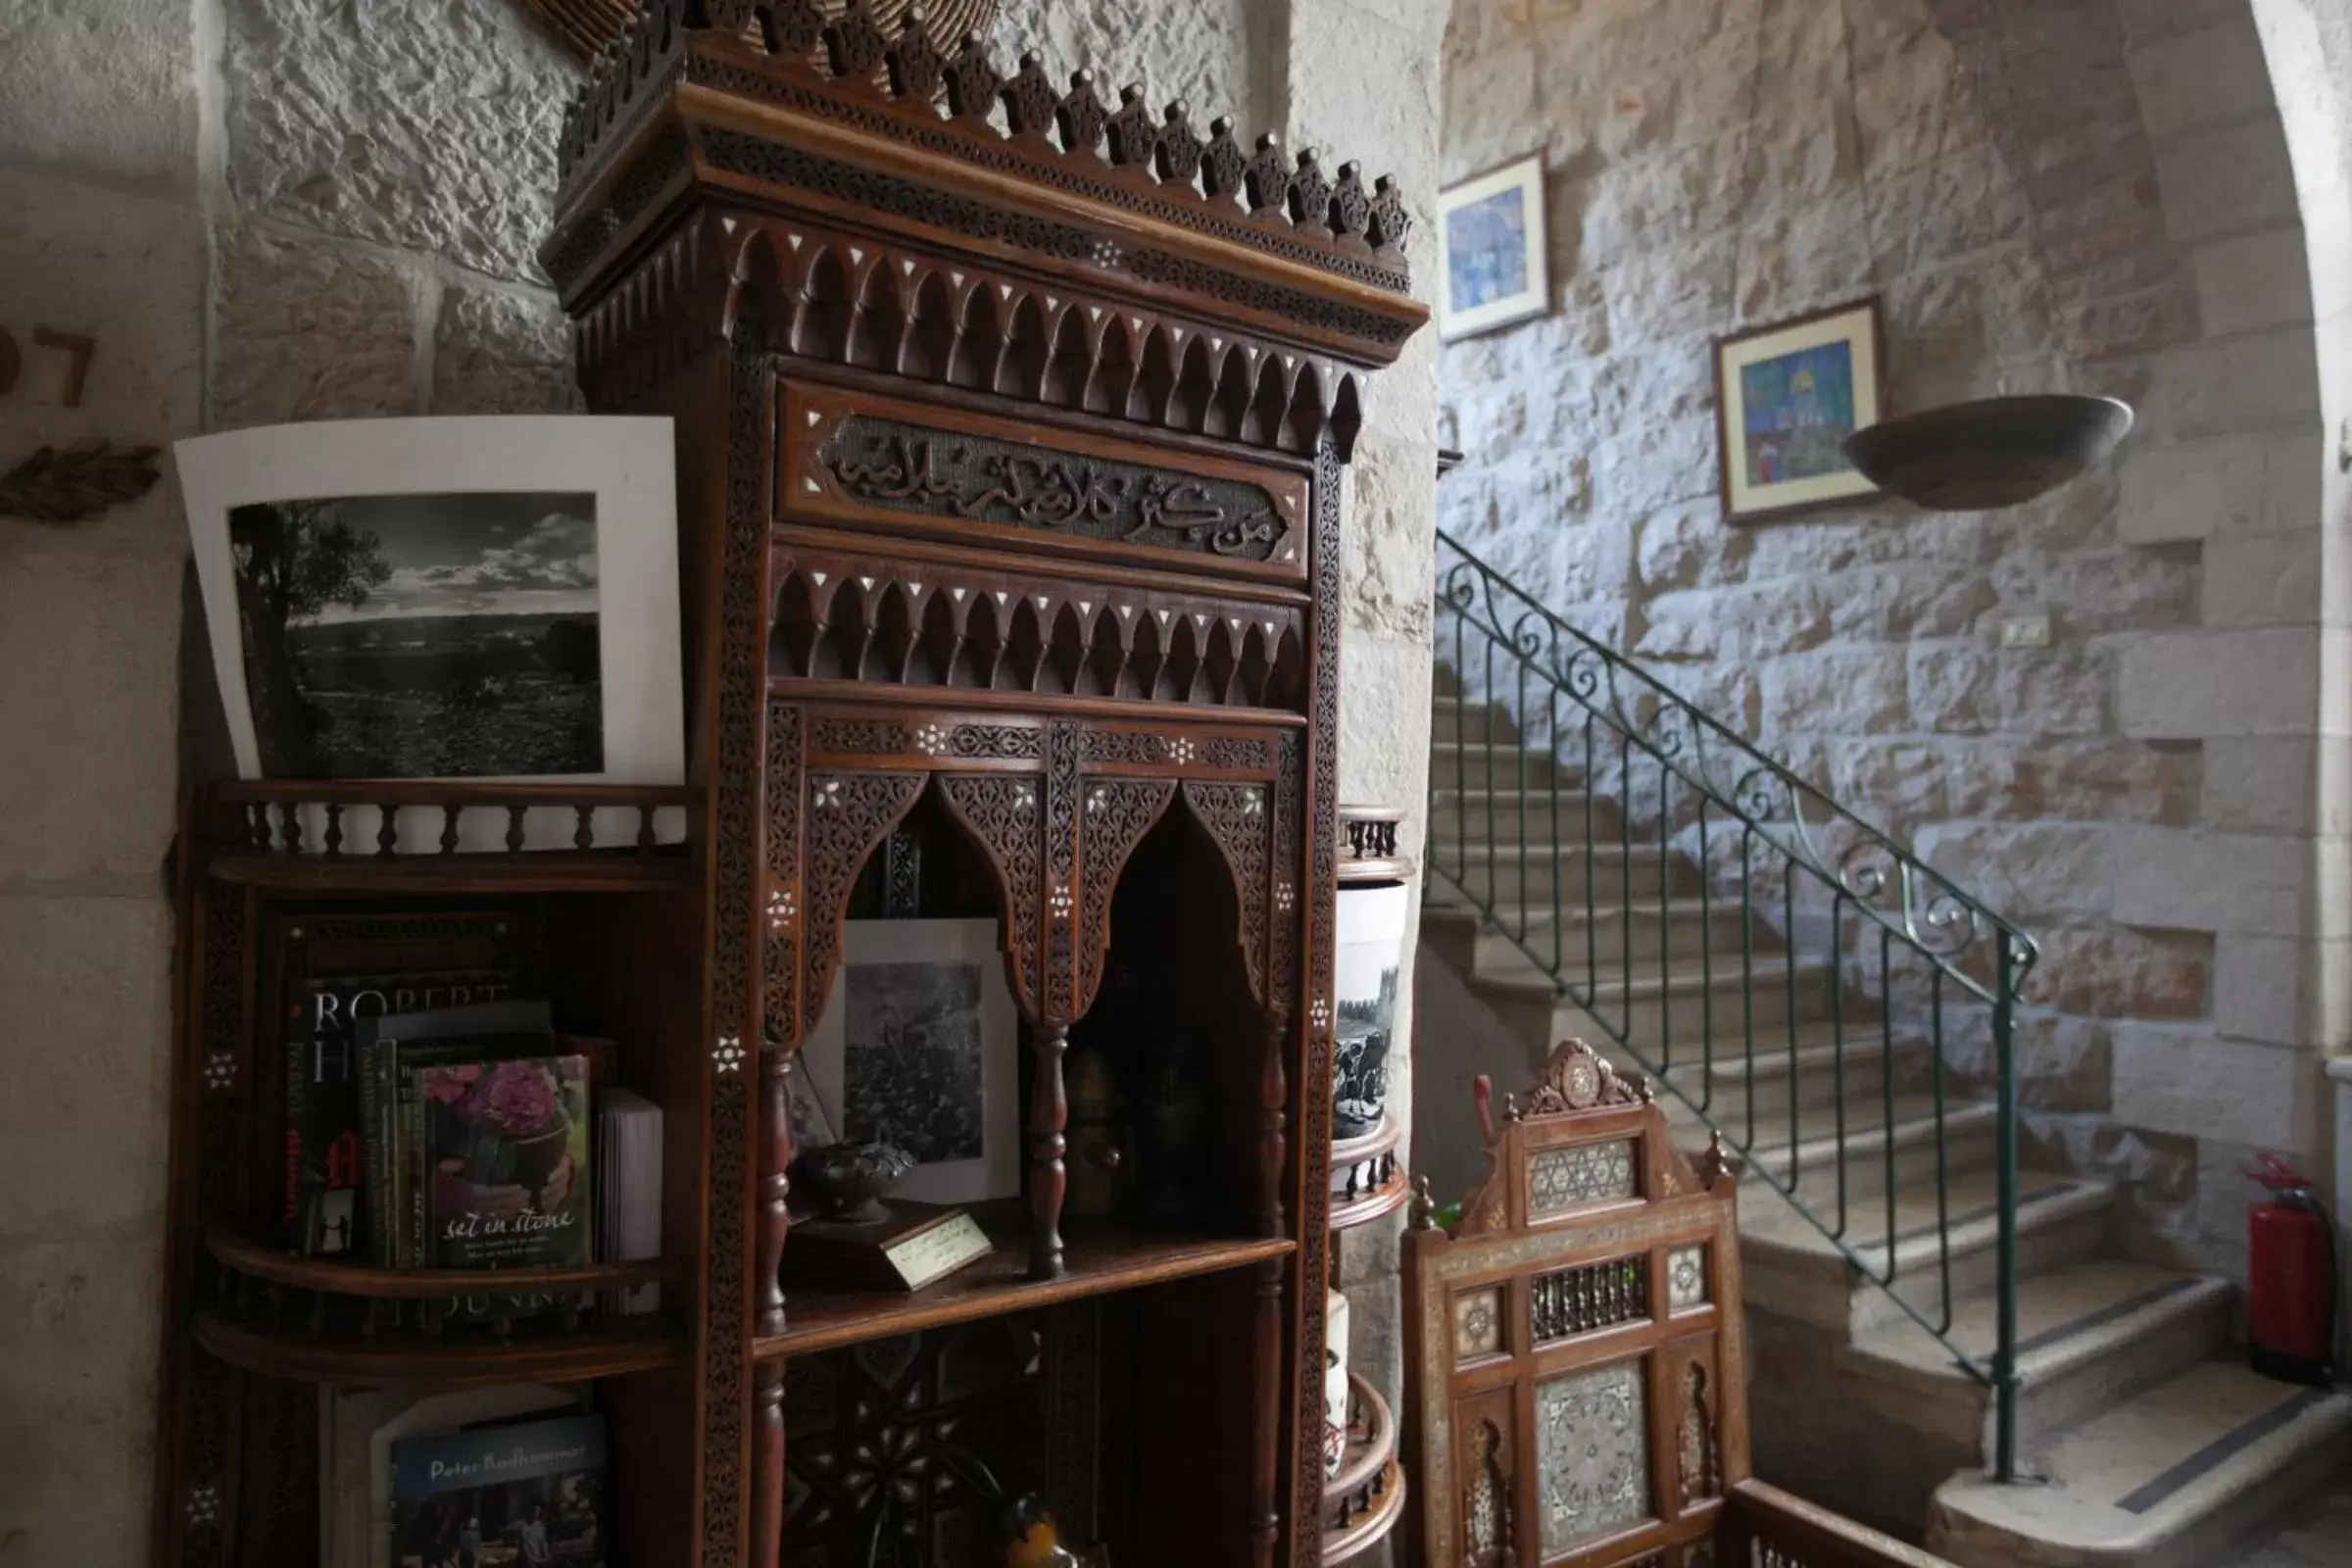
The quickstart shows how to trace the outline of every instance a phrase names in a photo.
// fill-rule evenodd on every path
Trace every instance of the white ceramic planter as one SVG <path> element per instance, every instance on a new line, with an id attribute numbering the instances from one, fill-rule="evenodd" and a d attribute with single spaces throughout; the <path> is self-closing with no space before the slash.
<path id="1" fill-rule="evenodd" d="M 1378 1130 L 1386 1113 L 1402 946 L 1412 922 L 1413 895 L 1408 884 L 1342 885 L 1338 890 L 1336 921 L 1336 1035 L 1334 1059 L 1335 1140 L 1342 1141 L 1364 1136 Z"/>
<path id="2" fill-rule="evenodd" d="M 1344 1462 L 1348 1419 L 1348 1373 L 1349 1305 L 1346 1298 L 1335 1291 L 1328 1294 L 1326 1327 L 1326 1361 L 1324 1377 L 1324 1463 L 1327 1479 L 1337 1476 Z"/>

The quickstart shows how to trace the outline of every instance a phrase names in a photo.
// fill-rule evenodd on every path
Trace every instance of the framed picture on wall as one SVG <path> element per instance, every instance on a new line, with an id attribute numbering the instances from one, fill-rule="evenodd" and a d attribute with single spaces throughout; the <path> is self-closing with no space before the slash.
<path id="1" fill-rule="evenodd" d="M 917 1165 L 892 1196 L 924 1202 L 968 1203 L 1017 1196 L 1021 1178 L 1018 1027 L 995 919 L 846 921 L 842 958 L 826 1010 L 802 1049 L 808 1075 L 837 1136 L 848 1143 L 888 1142 L 912 1154 Z"/>
<path id="2" fill-rule="evenodd" d="M 1490 331 L 1546 314 L 1550 308 L 1544 157 L 1540 152 L 1455 185 L 1441 194 L 1439 219 L 1443 283 L 1439 305 L 1441 334 L 1446 341 Z"/>
<path id="3" fill-rule="evenodd" d="M 1884 333 L 1880 300 L 1875 297 L 1717 340 L 1715 349 L 1721 485 L 1725 516 L 1730 521 L 1754 521 L 1868 497 L 1879 492 L 1846 459 L 1842 442 L 1855 431 L 1880 421 Z"/>

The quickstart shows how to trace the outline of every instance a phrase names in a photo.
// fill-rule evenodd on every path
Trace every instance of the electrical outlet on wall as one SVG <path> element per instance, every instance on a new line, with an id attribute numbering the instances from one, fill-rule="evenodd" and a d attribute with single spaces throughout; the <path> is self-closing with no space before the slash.
<path id="1" fill-rule="evenodd" d="M 2006 650 L 2041 650 L 2050 647 L 2052 634 L 2050 617 L 2046 614 L 2006 618 L 2001 624 L 2001 645 Z"/>

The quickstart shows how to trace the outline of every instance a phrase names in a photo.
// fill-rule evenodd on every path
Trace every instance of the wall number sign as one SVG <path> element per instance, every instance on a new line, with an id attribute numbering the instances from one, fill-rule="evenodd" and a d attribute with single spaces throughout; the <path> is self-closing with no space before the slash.
<path id="1" fill-rule="evenodd" d="M 62 401 L 66 408 L 80 407 L 90 366 L 97 348 L 94 336 L 63 332 L 41 324 L 31 328 L 35 348 L 59 353 L 67 357 Z M 24 352 L 15 335 L 4 325 L 0 325 L 0 397 L 13 392 L 23 369 Z"/>

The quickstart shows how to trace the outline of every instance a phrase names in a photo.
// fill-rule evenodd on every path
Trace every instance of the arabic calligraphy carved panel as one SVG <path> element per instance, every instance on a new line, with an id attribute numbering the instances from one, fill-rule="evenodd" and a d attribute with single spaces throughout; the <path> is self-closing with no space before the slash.
<path id="1" fill-rule="evenodd" d="M 1198 479 L 1161 469 L 976 438 L 897 421 L 852 416 L 818 455 L 842 492 L 856 500 L 911 512 L 1172 548 L 1194 548 L 1258 562 L 1270 559 L 1290 528 L 1265 491 L 1242 482 Z"/>
<path id="2" fill-rule="evenodd" d="M 1000 543 L 1014 529 L 1023 547 L 1164 564 L 1173 554 L 1203 570 L 1297 581 L 1304 569 L 1306 478 L 1281 469 L 1202 458 L 1174 466 L 1166 450 L 1067 432 L 1041 446 L 1032 425 L 875 398 L 808 391 L 794 395 L 786 418 L 784 505 L 795 515 Z"/>

